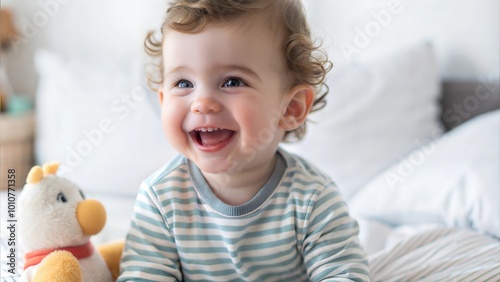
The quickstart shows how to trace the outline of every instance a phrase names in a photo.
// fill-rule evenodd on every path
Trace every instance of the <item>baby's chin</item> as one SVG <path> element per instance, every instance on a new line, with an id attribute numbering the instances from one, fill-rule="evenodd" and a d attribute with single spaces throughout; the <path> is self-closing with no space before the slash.
<path id="1" fill-rule="evenodd" d="M 222 163 L 206 161 L 194 161 L 194 162 L 199 169 L 200 169 L 202 173 L 206 174 L 219 175 L 230 175 L 235 173 L 238 171 L 235 166 L 227 163 Z"/>

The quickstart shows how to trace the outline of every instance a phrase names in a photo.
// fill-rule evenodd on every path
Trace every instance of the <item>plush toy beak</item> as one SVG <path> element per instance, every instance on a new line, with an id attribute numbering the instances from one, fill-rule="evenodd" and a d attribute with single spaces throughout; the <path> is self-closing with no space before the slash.
<path id="1" fill-rule="evenodd" d="M 83 201 L 78 204 L 77 209 L 77 218 L 82 230 L 84 235 L 94 235 L 100 232 L 104 226 L 106 221 L 106 212 L 104 207 L 101 203 L 96 200 L 89 199 Z"/>

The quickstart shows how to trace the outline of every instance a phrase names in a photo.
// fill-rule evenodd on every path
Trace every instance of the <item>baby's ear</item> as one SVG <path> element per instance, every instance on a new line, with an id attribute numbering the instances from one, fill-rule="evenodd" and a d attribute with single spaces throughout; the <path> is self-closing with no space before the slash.
<path id="1" fill-rule="evenodd" d="M 286 95 L 288 103 L 285 112 L 280 120 L 279 126 L 286 131 L 294 130 L 301 126 L 305 121 L 308 115 L 311 110 L 314 100 L 314 90 L 312 86 L 307 84 L 301 84 L 293 87 Z"/>

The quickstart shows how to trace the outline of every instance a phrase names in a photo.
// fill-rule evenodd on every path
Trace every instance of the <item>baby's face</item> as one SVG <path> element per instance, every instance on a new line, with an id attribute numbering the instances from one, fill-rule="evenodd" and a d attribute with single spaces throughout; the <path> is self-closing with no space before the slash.
<path id="1" fill-rule="evenodd" d="M 163 50 L 164 72 L 164 83 L 159 91 L 162 113 L 163 129 L 170 143 L 181 153 L 194 162 L 204 172 L 210 173 L 233 172 L 255 168 L 270 163 L 285 131 L 277 125 L 286 109 L 286 82 L 284 84 L 286 65 L 275 35 L 271 33 L 267 24 L 256 22 L 243 27 L 229 24 L 209 24 L 200 33 L 190 34 L 168 30 L 165 35 Z"/>

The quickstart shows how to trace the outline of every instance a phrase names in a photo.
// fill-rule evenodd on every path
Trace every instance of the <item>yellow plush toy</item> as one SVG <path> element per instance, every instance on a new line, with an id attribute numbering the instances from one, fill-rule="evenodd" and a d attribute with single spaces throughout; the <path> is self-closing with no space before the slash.
<path id="1" fill-rule="evenodd" d="M 57 162 L 45 164 L 42 168 L 38 166 L 33 167 L 27 176 L 27 183 L 24 187 L 19 198 L 19 238 L 26 251 L 26 260 L 22 277 L 22 281 L 115 281 L 118 274 L 120 257 L 124 242 L 113 243 L 103 246 L 97 251 L 90 241 L 90 236 L 100 232 L 106 221 L 106 213 L 103 205 L 95 200 L 85 199 L 83 192 L 74 184 L 68 180 L 56 175 L 59 165 Z"/>

